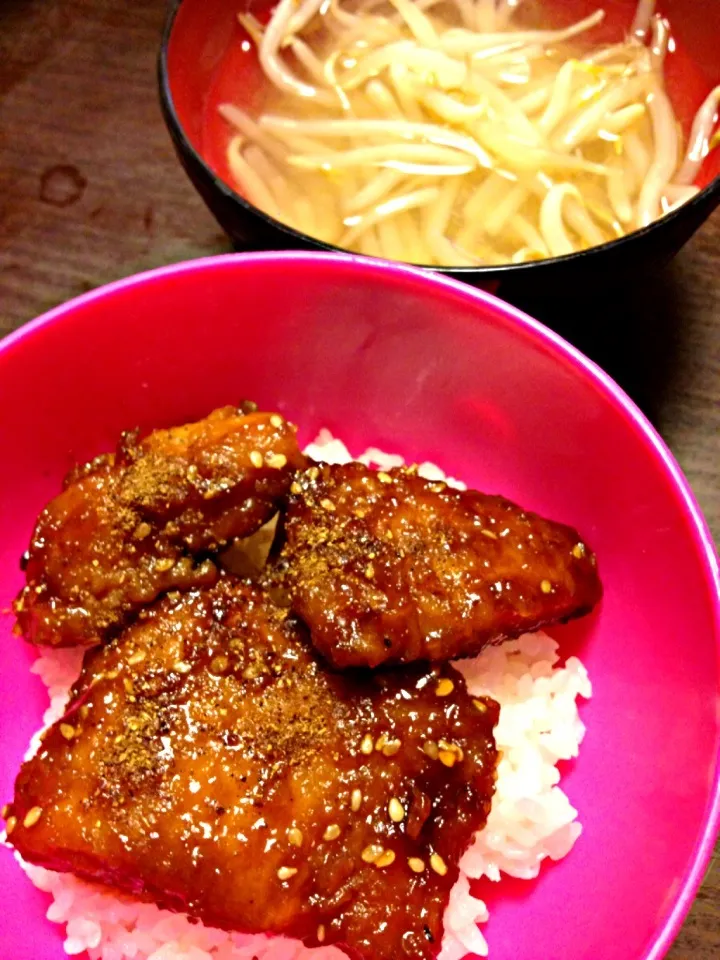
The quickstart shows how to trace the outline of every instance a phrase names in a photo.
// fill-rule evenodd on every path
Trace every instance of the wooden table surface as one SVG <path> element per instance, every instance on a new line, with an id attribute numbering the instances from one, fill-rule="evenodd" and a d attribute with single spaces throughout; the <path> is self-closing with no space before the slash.
<path id="1" fill-rule="evenodd" d="M 155 59 L 166 4 L 157 0 L 0 0 L 0 337 L 54 305 L 105 282 L 155 266 L 230 249 L 228 241 L 195 194 L 176 161 L 159 112 L 156 92 Z M 651 289 L 628 291 L 620 304 L 587 306 L 523 303 L 531 313 L 562 331 L 608 370 L 638 402 L 662 433 L 691 481 L 716 539 L 720 541 L 720 210 L 667 269 L 659 273 Z M 716 856 L 695 905 L 669 956 L 670 960 L 715 960 L 720 954 L 720 861 Z"/>

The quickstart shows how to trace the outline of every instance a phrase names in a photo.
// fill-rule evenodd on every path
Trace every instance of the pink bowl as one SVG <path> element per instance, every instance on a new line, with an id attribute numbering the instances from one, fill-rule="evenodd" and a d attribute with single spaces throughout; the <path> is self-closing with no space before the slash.
<path id="1" fill-rule="evenodd" d="M 565 652 L 580 652 L 594 683 L 594 698 L 583 711 L 588 731 L 579 760 L 565 771 L 564 785 L 586 829 L 568 860 L 543 870 L 539 881 L 481 890 L 491 901 L 490 939 L 492 960 L 656 960 L 665 953 L 682 921 L 710 856 L 720 812 L 717 760 L 720 725 L 720 582 L 710 537 L 690 490 L 668 450 L 634 405 L 605 374 L 557 336 L 494 297 L 409 268 L 335 255 L 267 254 L 223 257 L 173 266 L 113 284 L 52 311 L 0 344 L 0 464 L 0 608 L 6 609 L 22 581 L 17 559 L 26 547 L 35 516 L 71 465 L 112 446 L 121 429 L 179 423 L 246 396 L 279 409 L 301 424 L 303 441 L 325 424 L 356 452 L 371 444 L 413 459 L 428 459 L 483 490 L 498 491 L 582 530 L 597 551 L 607 593 L 596 616 L 556 632 Z M 0 800 L 9 798 L 21 756 L 46 707 L 46 692 L 28 669 L 34 654 L 12 631 L 8 611 L 0 620 L 4 653 L 0 673 Z M 49 960 L 63 956 L 59 931 L 43 918 L 47 898 L 29 885 L 7 851 L 0 851 L 0 884 L 4 897 L 0 934 L 2 960 Z"/>

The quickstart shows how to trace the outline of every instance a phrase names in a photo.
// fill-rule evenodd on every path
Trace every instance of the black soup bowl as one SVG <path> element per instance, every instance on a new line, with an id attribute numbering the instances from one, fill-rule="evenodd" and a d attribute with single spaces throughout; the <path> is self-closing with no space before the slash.
<path id="1" fill-rule="evenodd" d="M 178 157 L 201 197 L 238 250 L 284 249 L 325 250 L 341 249 L 286 226 L 249 202 L 219 175 L 207 134 L 207 116 L 215 107 L 213 92 L 219 70 L 232 47 L 240 44 L 244 35 L 236 16 L 249 0 L 175 0 L 168 13 L 158 61 L 161 107 Z M 565 256 L 501 266 L 427 267 L 479 287 L 494 288 L 500 283 L 531 296 L 578 296 L 633 284 L 672 258 L 720 204 L 720 150 L 704 165 L 698 185 L 702 188 L 694 198 L 653 223 L 618 240 Z M 720 82 L 720 4 L 713 0 L 660 0 L 658 10 L 670 19 L 674 37 L 691 56 L 697 73 L 692 84 L 682 72 L 675 69 L 668 78 L 668 91 L 674 103 L 682 102 L 690 117 L 706 94 Z M 541 0 L 561 25 L 588 14 L 599 6 L 606 7 L 607 21 L 617 36 L 629 28 L 638 0 Z M 239 107 L 251 104 L 258 79 L 238 77 Z M 252 9 L 267 9 L 267 0 L 250 3 Z M 698 91 L 697 74 L 708 82 Z"/>

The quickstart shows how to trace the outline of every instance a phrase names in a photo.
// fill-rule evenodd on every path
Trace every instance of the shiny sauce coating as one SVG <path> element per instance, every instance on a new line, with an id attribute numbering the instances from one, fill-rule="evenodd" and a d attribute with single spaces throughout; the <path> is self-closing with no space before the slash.
<path id="1" fill-rule="evenodd" d="M 278 414 L 251 412 L 225 406 L 196 423 L 153 432 L 140 441 L 135 434 L 124 435 L 116 451 L 77 468 L 67 478 L 63 490 L 40 514 L 24 561 L 27 584 L 14 604 L 20 632 L 33 643 L 55 646 L 96 643 L 126 624 L 138 611 L 166 591 L 212 584 L 219 576 L 213 555 L 235 537 L 246 537 L 272 517 L 286 494 L 295 469 L 307 462 L 298 447 L 293 427 Z"/>
<path id="2" fill-rule="evenodd" d="M 532 513 L 499 496 L 451 489 L 445 483 L 424 480 L 411 467 L 378 472 L 356 463 L 340 465 L 314 465 L 297 476 L 291 487 L 284 527 L 286 542 L 269 575 L 277 596 L 308 624 L 314 645 L 335 666 L 341 668 L 430 660 L 439 662 L 476 654 L 486 645 L 590 612 L 603 593 L 593 553 L 575 530 Z"/>
<path id="3" fill-rule="evenodd" d="M 493 731 L 500 710 L 494 700 L 470 698 L 462 677 L 449 666 L 415 665 L 401 670 L 332 672 L 309 644 L 305 628 L 252 585 L 222 578 L 214 587 L 167 596 L 107 645 L 88 651 L 65 716 L 46 733 L 36 756 L 22 766 L 7 813 L 8 838 L 26 860 L 96 880 L 223 928 L 278 933 L 302 939 L 309 946 L 334 943 L 363 960 L 432 960 L 439 952 L 450 889 L 458 877 L 458 860 L 489 814 L 497 760 Z"/>

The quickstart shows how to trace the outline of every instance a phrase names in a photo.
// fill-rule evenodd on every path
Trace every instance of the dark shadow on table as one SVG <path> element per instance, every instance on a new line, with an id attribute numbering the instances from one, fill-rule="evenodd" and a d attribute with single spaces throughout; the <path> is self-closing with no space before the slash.
<path id="1" fill-rule="evenodd" d="M 633 287 L 609 292 L 593 290 L 581 301 L 567 299 L 549 300 L 524 296 L 521 290 L 500 287 L 499 294 L 558 332 L 598 364 L 617 381 L 656 426 L 661 423 L 663 406 L 678 375 L 683 337 L 689 331 L 683 322 L 677 265 L 669 264 Z"/>

